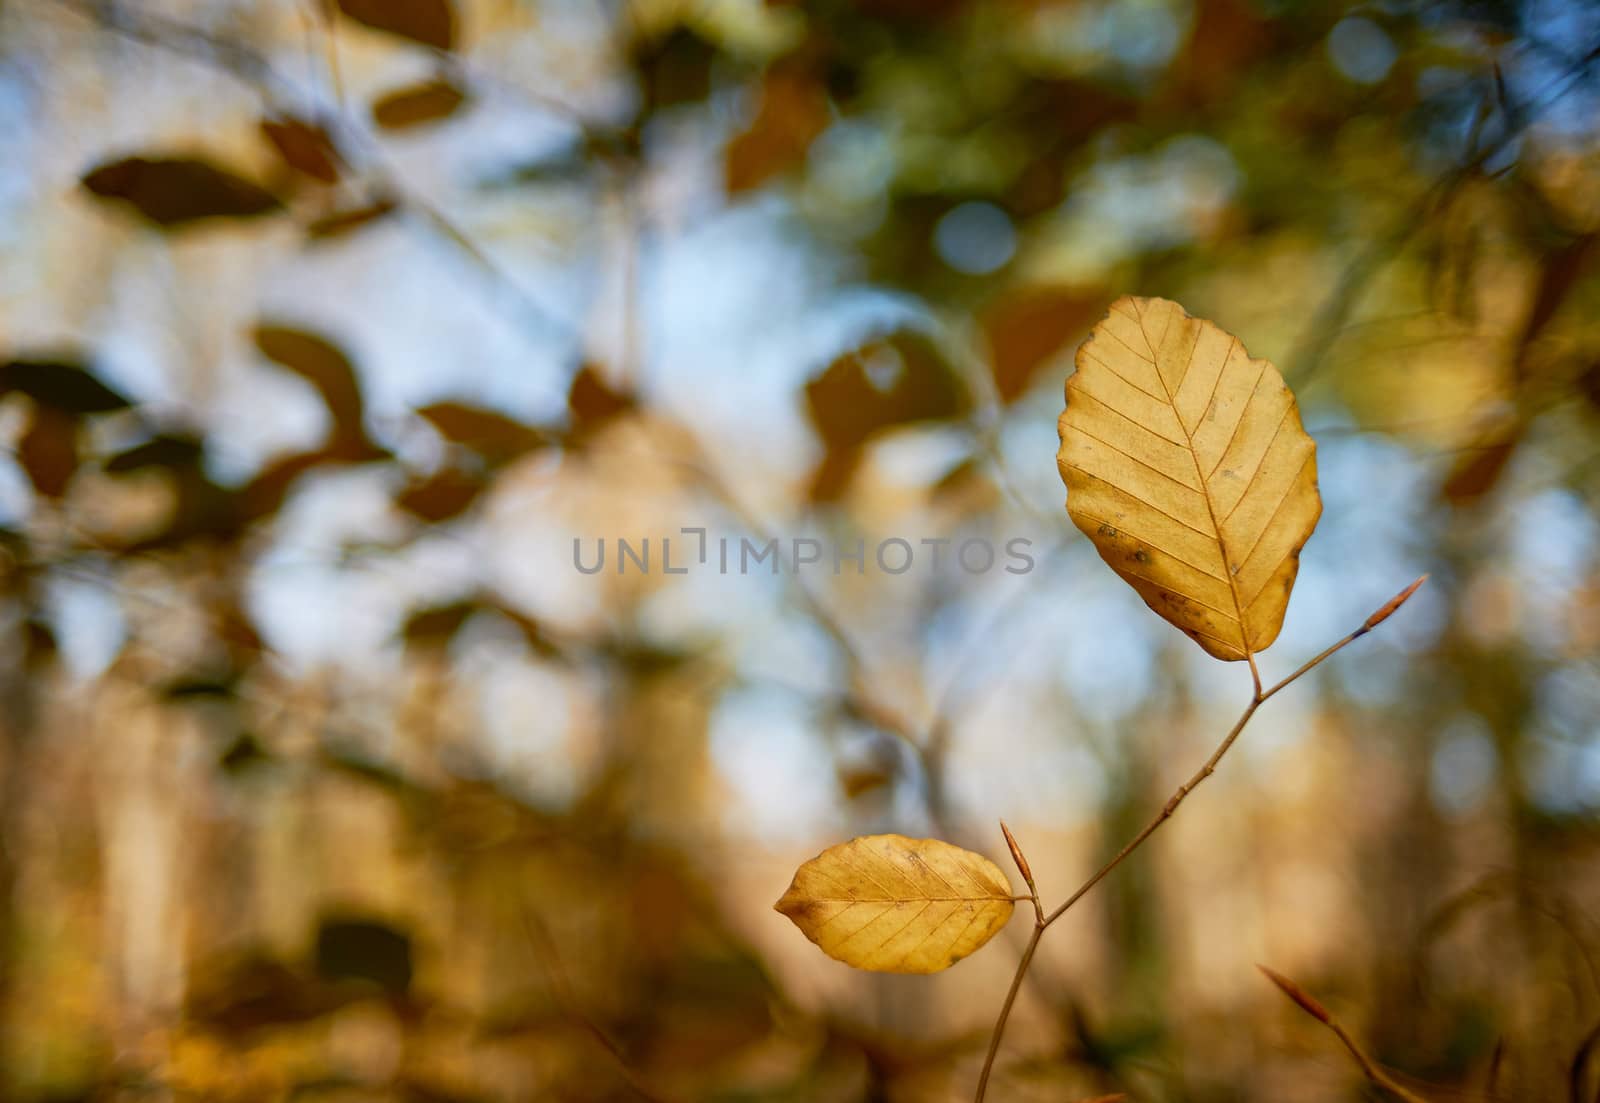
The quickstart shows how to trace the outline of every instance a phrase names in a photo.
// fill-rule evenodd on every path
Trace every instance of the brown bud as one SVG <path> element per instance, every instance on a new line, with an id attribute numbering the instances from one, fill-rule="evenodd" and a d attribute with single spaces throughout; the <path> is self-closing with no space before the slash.
<path id="1" fill-rule="evenodd" d="M 1291 980 L 1267 966 L 1258 963 L 1257 968 L 1292 1000 L 1309 1014 L 1325 1024 L 1332 1025 L 1332 1016 L 1320 1003 Z"/>
<path id="2" fill-rule="evenodd" d="M 1428 578 L 1429 574 L 1424 574 L 1405 589 L 1392 598 L 1366 620 L 1363 627 L 1369 630 L 1375 627 L 1391 615 L 1415 593 Z"/>
<path id="3" fill-rule="evenodd" d="M 1035 887 L 1031 870 L 1016 840 L 1008 826 L 1001 820 L 1000 825 L 1012 856 L 1021 874 L 1031 890 Z"/>

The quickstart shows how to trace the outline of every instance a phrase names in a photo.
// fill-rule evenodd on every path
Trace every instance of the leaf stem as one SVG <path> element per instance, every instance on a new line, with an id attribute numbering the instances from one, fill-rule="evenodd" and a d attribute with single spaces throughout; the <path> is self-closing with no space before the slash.
<path id="1" fill-rule="evenodd" d="M 1148 824 L 1054 910 L 1036 919 L 1034 931 L 1027 944 L 996 1022 L 979 1080 L 974 1103 L 983 1103 L 994 1063 L 1016 998 L 1044 931 L 1121 864 L 1169 819 L 1188 795 L 1211 775 L 1261 705 L 1357 639 L 1366 634 L 1394 612 L 1425 582 L 1428 576 L 1424 575 L 1368 617 L 1360 627 L 1328 647 L 1278 682 L 1264 690 L 1253 656 L 1248 654 L 1254 688 L 1250 700 L 1235 723 L 1202 766 L 1177 789 Z M 1010 832 L 1005 831 L 1015 859 L 1020 856 Z"/>

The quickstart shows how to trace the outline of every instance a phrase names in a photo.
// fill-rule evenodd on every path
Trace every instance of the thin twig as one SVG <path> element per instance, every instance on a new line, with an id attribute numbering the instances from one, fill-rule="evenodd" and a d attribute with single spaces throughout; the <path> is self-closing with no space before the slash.
<path id="1" fill-rule="evenodd" d="M 346 109 L 346 95 L 339 55 L 336 20 L 332 0 L 308 0 L 310 8 L 310 28 L 313 39 L 320 38 L 332 98 L 342 111 Z"/>
<path id="2" fill-rule="evenodd" d="M 142 11 L 133 12 L 113 0 L 52 0 L 57 5 L 86 17 L 108 31 L 144 45 L 188 58 L 231 76 L 261 93 L 269 104 L 297 99 L 295 86 L 276 71 L 264 53 L 247 44 L 180 21 Z M 366 130 L 352 122 L 342 109 L 325 120 L 342 136 L 363 145 L 363 167 L 376 179 L 380 190 L 393 196 L 401 208 L 421 215 L 421 223 L 473 265 L 515 307 L 520 324 L 541 336 L 575 337 L 573 327 L 542 305 L 448 214 L 410 188 L 398 170 L 384 158 L 380 147 Z"/>
<path id="3" fill-rule="evenodd" d="M 871 684 L 864 656 L 842 623 L 817 593 L 803 581 L 797 571 L 788 575 L 791 591 L 803 613 L 834 642 L 844 659 L 849 672 L 847 698 L 859 712 L 905 744 L 920 761 L 926 745 L 906 720 L 865 693 L 863 687 Z M 779 539 L 756 513 L 744 504 L 718 469 L 697 438 L 691 437 L 689 447 L 697 454 L 695 458 L 672 460 L 695 474 L 705 489 L 764 545 L 777 543 Z M 930 808 L 930 815 L 936 820 L 941 818 L 936 809 Z"/>
<path id="4" fill-rule="evenodd" d="M 1446 207 L 1458 189 L 1534 124 L 1541 112 L 1566 94 L 1600 56 L 1599 44 L 1572 62 L 1567 69 L 1530 96 L 1529 102 L 1506 112 L 1507 124 L 1491 143 L 1474 148 L 1468 159 L 1443 173 L 1397 217 L 1390 229 L 1360 252 L 1306 327 L 1290 358 L 1288 376 L 1297 385 L 1302 385 L 1322 367 L 1332 343 L 1332 336 L 1342 328 L 1367 282 L 1410 242 L 1437 210 Z"/>
<path id="5" fill-rule="evenodd" d="M 983 1103 L 994 1064 L 1014 1003 L 1043 932 L 1122 863 L 1169 819 L 1188 795 L 1210 776 L 1259 708 L 1268 700 L 1389 617 L 1421 586 L 1428 576 L 1424 575 L 1387 602 L 1366 619 L 1360 627 L 1327 648 L 1271 687 L 1263 690 L 1255 664 L 1251 663 L 1254 687 L 1251 699 L 1234 725 L 1199 770 L 1177 789 L 1151 821 L 1111 859 L 1091 876 L 1055 910 L 1038 919 L 999 1014 L 978 1083 L 974 1103 Z"/>
<path id="6" fill-rule="evenodd" d="M 619 1044 L 601 1027 L 583 1011 L 561 961 L 560 955 L 546 926 L 528 903 L 523 900 L 520 910 L 530 941 L 542 960 L 552 988 L 564 1014 L 586 1031 L 613 1060 L 619 1072 L 637 1095 L 649 1103 L 669 1103 L 666 1099 L 648 1086 L 632 1066 Z"/>
<path id="7" fill-rule="evenodd" d="M 1324 1024 L 1334 1033 L 1352 1056 L 1368 1080 L 1376 1086 L 1409 1103 L 1429 1103 L 1424 1098 L 1400 1084 L 1369 1057 L 1341 1023 L 1318 1001 L 1293 981 L 1272 969 L 1258 964 L 1257 968 L 1305 1012 Z"/>

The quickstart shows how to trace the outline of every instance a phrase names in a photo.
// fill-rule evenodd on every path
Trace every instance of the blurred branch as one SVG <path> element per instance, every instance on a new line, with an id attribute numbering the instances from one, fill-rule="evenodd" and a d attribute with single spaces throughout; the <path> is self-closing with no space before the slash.
<path id="1" fill-rule="evenodd" d="M 1344 1027 L 1316 1000 L 1291 980 L 1264 965 L 1257 965 L 1258 969 L 1304 1011 L 1328 1027 L 1340 1040 L 1370 1082 L 1407 1103 L 1429 1103 L 1425 1099 L 1397 1082 L 1369 1057 Z"/>
<path id="2" fill-rule="evenodd" d="M 1589 1059 L 1600 1042 L 1600 1023 L 1596 1023 L 1584 1037 L 1573 1056 L 1569 1068 L 1569 1091 L 1570 1103 L 1592 1103 L 1584 1090 Z"/>
<path id="3" fill-rule="evenodd" d="M 1001 626 L 1015 623 L 1013 612 L 1037 598 L 1036 586 L 1018 585 L 981 625 L 974 628 L 960 646 L 953 675 L 935 699 L 923 752 L 924 768 L 930 770 L 926 781 L 930 788 L 942 784 L 944 757 L 948 751 L 953 731 L 953 711 L 984 668 L 977 660 L 979 656 L 992 651 L 991 642 Z M 1064 535 L 1044 551 L 1039 560 L 1046 572 L 1068 561 L 1067 550 L 1088 549 L 1088 542 L 1074 542 L 1071 536 Z M 929 802 L 942 807 L 944 802 L 943 791 L 936 791 Z"/>
<path id="4" fill-rule="evenodd" d="M 1477 906 L 1489 903 L 1501 897 L 1511 897 L 1516 905 L 1544 916 L 1557 927 L 1577 951 L 1596 995 L 1600 997 L 1600 965 L 1580 925 L 1584 913 L 1562 895 L 1547 896 L 1535 885 L 1528 883 L 1511 870 L 1486 874 L 1447 899 L 1428 917 L 1416 937 L 1411 958 L 1419 974 L 1427 974 L 1431 948 L 1456 922 Z"/>
<path id="5" fill-rule="evenodd" d="M 926 743 L 898 713 L 880 704 L 866 692 L 865 687 L 871 684 L 866 660 L 843 624 L 821 598 L 795 574 L 790 575 L 789 589 L 805 613 L 834 643 L 844 658 L 849 671 L 847 698 L 858 712 L 903 742 L 925 768 Z M 778 540 L 767 524 L 741 501 L 697 440 L 690 436 L 690 448 L 698 455 L 695 459 L 677 462 L 697 476 L 704 488 L 764 544 Z M 941 809 L 929 807 L 930 816 L 936 820 L 942 819 Z"/>
<path id="6" fill-rule="evenodd" d="M 1567 71 L 1552 80 L 1523 106 L 1509 105 L 1507 124 L 1488 145 L 1477 146 L 1465 161 L 1442 175 L 1398 216 L 1390 229 L 1356 256 L 1333 291 L 1307 325 L 1288 362 L 1293 366 L 1287 374 L 1291 382 L 1302 385 L 1322 368 L 1332 344 L 1369 280 L 1382 270 L 1458 191 L 1488 162 L 1512 145 L 1545 111 L 1570 90 L 1600 56 L 1599 43 L 1569 65 Z"/>
<path id="7" fill-rule="evenodd" d="M 635 1070 L 617 1041 L 584 1012 L 563 966 L 559 952 L 545 924 L 525 899 L 520 899 L 520 913 L 530 941 L 544 966 L 553 991 L 563 1013 L 588 1033 L 600 1048 L 609 1055 L 618 1071 L 635 1094 L 648 1103 L 671 1103 L 668 1099 L 652 1090 Z"/>
<path id="8" fill-rule="evenodd" d="M 962 342 L 951 349 L 951 355 L 976 399 L 970 418 L 974 442 L 991 469 L 996 485 L 1016 509 L 1051 530 L 1059 524 L 1059 516 L 1042 514 L 1022 493 L 1011 474 L 1002 446 L 1001 438 L 1005 425 L 1005 408 L 994 380 L 993 370 L 987 360 L 970 349 L 970 342 Z M 957 342 L 946 342 L 954 347 Z"/>
<path id="9" fill-rule="evenodd" d="M 174 53 L 208 65 L 255 88 L 270 102 L 296 99 L 295 86 L 276 71 L 265 54 L 250 45 L 184 22 L 142 11 L 134 12 L 115 0 L 49 0 L 56 5 L 90 19 L 104 29 L 150 47 Z M 398 171 L 381 157 L 379 143 L 349 117 L 341 102 L 334 119 L 326 119 L 340 135 L 354 140 L 367 150 L 365 168 L 376 176 L 381 190 L 392 195 L 403 208 L 417 213 L 437 237 L 452 247 L 515 305 L 518 322 L 542 334 L 555 333 L 577 339 L 571 327 L 536 301 L 475 239 L 444 211 L 412 190 Z"/>
<path id="10" fill-rule="evenodd" d="M 180 55 L 210 66 L 275 95 L 292 87 L 277 74 L 265 54 L 245 43 L 166 16 L 142 10 L 131 11 L 117 0 L 49 0 L 54 4 L 88 18 L 107 30 L 139 43 Z"/>

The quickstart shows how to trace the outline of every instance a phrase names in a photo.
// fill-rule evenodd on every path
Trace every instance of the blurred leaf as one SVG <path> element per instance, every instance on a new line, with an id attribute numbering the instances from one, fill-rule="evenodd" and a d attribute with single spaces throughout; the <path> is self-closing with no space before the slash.
<path id="1" fill-rule="evenodd" d="M 730 195 L 752 189 L 803 163 L 812 142 L 829 123 L 830 109 L 825 88 L 808 66 L 781 63 L 768 70 L 763 79 L 759 109 L 748 129 L 734 138 L 727 147 L 725 165 L 725 186 Z"/>
<path id="2" fill-rule="evenodd" d="M 858 7 L 869 16 L 919 23 L 950 18 L 968 6 L 973 0 L 858 0 Z"/>
<path id="3" fill-rule="evenodd" d="M 676 674 L 704 657 L 703 653 L 689 647 L 658 644 L 631 638 L 616 638 L 603 643 L 599 649 L 609 657 L 611 661 L 635 678 L 644 679 Z"/>
<path id="4" fill-rule="evenodd" d="M 841 495 L 857 465 L 861 446 L 882 430 L 923 421 L 960 417 L 970 409 L 970 397 L 953 368 L 925 334 L 903 331 L 874 340 L 838 358 L 804 387 L 807 412 L 826 448 L 824 460 L 812 477 L 811 496 L 814 501 L 833 501 Z"/>
<path id="5" fill-rule="evenodd" d="M 324 184 L 335 184 L 339 179 L 342 160 L 330 136 L 322 126 L 287 115 L 262 119 L 260 124 L 261 132 L 288 167 Z"/>
<path id="6" fill-rule="evenodd" d="M 1470 506 L 1488 494 L 1499 482 L 1522 439 L 1523 428 L 1520 422 L 1506 429 L 1493 441 L 1470 450 L 1457 459 L 1441 489 L 1442 496 L 1453 506 L 1460 507 Z"/>
<path id="7" fill-rule="evenodd" d="M 1158 613 L 1219 659 L 1234 661 L 1267 649 L 1279 633 L 1303 547 L 1322 512 L 1316 484 L 1315 444 L 1302 427 L 1294 396 L 1270 362 L 1250 358 L 1236 338 L 1167 300 L 1126 297 L 1117 300 L 1076 355 L 1077 370 L 1068 380 L 1058 465 L 1068 489 L 1067 511 L 1110 566 Z"/>
<path id="8" fill-rule="evenodd" d="M 472 506 L 488 485 L 485 479 L 477 474 L 447 467 L 432 475 L 409 484 L 396 497 L 395 504 L 401 509 L 429 523 L 441 523 L 459 516 Z"/>
<path id="9" fill-rule="evenodd" d="M 560 658 L 563 654 L 561 646 L 552 639 L 538 620 L 499 601 L 489 601 L 487 606 L 517 627 L 531 651 L 544 658 Z"/>
<path id="10" fill-rule="evenodd" d="M 276 197 L 258 185 L 202 159 L 174 157 L 133 157 L 99 165 L 82 178 L 82 185 L 98 198 L 125 202 L 158 227 L 172 228 L 208 219 L 257 217 L 282 209 Z"/>
<path id="11" fill-rule="evenodd" d="M 544 658 L 558 657 L 561 653 L 536 620 L 512 608 L 491 595 L 479 594 L 462 600 L 412 610 L 402 629 L 402 635 L 408 646 L 439 649 L 447 648 L 462 627 L 476 614 L 487 613 L 503 617 L 517 628 L 532 651 Z"/>
<path id="12" fill-rule="evenodd" d="M 247 773 L 271 762 L 272 758 L 252 734 L 245 732 L 238 735 L 218 758 L 218 766 L 227 773 L 235 776 Z"/>
<path id="13" fill-rule="evenodd" d="M 550 444 L 550 437 L 540 429 L 526 425 L 498 412 L 457 402 L 442 402 L 418 409 L 417 413 L 431 424 L 442 437 L 479 455 L 491 464 L 501 464 Z"/>
<path id="14" fill-rule="evenodd" d="M 398 1103 L 495 1103 L 495 1098 L 491 1095 L 443 1087 L 435 1083 L 424 1083 L 415 1077 L 403 1077 L 399 1084 Z"/>
<path id="15" fill-rule="evenodd" d="M 1518 342 L 1515 363 L 1518 380 L 1526 379 L 1529 368 L 1529 355 L 1535 342 L 1554 317 L 1587 270 L 1590 263 L 1600 251 L 1600 232 L 1579 236 L 1564 248 L 1551 252 L 1546 256 Z"/>
<path id="16" fill-rule="evenodd" d="M 16 457 L 38 494 L 45 498 L 58 499 L 63 495 L 80 462 L 78 446 L 79 422 L 78 417 L 48 406 L 39 406 L 34 409 L 32 419 L 17 446 Z"/>
<path id="17" fill-rule="evenodd" d="M 262 354 L 304 379 L 317 390 L 330 414 L 333 424 L 328 447 L 334 458 L 353 460 L 376 458 L 379 454 L 367 439 L 364 423 L 364 404 L 355 368 L 342 350 L 323 337 L 286 325 L 264 322 L 252 329 L 253 340 Z"/>
<path id="18" fill-rule="evenodd" d="M 902 330 L 888 337 L 874 340 L 837 358 L 821 375 L 807 383 L 805 392 L 808 414 L 825 444 L 836 446 L 860 445 L 882 430 L 915 422 L 960 417 L 969 410 L 969 398 L 953 368 L 926 335 Z"/>
<path id="19" fill-rule="evenodd" d="M 276 458 L 258 472 L 238 493 L 242 518 L 248 522 L 262 519 L 276 513 L 286 499 L 289 491 L 302 475 L 329 462 L 328 454 L 321 450 Z"/>
<path id="20" fill-rule="evenodd" d="M 336 1002 L 310 977 L 278 959 L 265 949 L 253 948 L 203 962 L 190 975 L 185 1014 L 190 1021 L 228 1035 L 248 1035 L 266 1028 L 299 1024 L 316 1019 L 336 1007 Z"/>
<path id="21" fill-rule="evenodd" d="M 315 241 L 327 240 L 343 236 L 376 221 L 384 219 L 400 208 L 395 199 L 384 197 L 364 206 L 341 210 L 319 218 L 310 223 L 306 230 L 308 238 Z"/>
<path id="22" fill-rule="evenodd" d="M 568 403 L 575 435 L 582 436 L 635 407 L 635 401 L 632 395 L 612 388 L 594 364 L 584 364 L 574 377 L 569 389 Z"/>
<path id="23" fill-rule="evenodd" d="M 789 888 L 775 906 L 830 957 L 857 968 L 887 972 L 927 974 L 942 971 L 983 946 L 1007 923 L 1013 911 L 1012 889 L 1002 871 L 986 857 L 935 839 L 913 839 L 893 834 L 860 837 L 826 850 L 800 867 Z"/>
<path id="24" fill-rule="evenodd" d="M 1581 371 L 1576 384 L 1579 392 L 1595 410 L 1600 410 L 1600 360 L 1591 363 Z"/>
<path id="25" fill-rule="evenodd" d="M 316 935 L 316 971 L 327 980 L 357 980 L 371 982 L 393 997 L 403 995 L 410 989 L 413 971 L 411 939 L 408 935 L 386 923 L 368 918 L 335 916 L 323 918 Z"/>
<path id="26" fill-rule="evenodd" d="M 170 700 L 191 700 L 199 698 L 231 699 L 234 695 L 239 676 L 238 671 L 228 671 L 217 674 L 199 674 L 183 676 L 173 680 L 160 688 L 160 696 Z"/>
<path id="27" fill-rule="evenodd" d="M 680 24 L 666 34 L 642 39 L 634 43 L 630 60 L 644 87 L 644 110 L 647 114 L 666 107 L 703 101 L 709 95 L 711 84 L 711 66 L 717 55 L 716 46 L 691 29 Z"/>
<path id="28" fill-rule="evenodd" d="M 184 435 L 170 435 L 162 434 L 115 455 L 104 464 L 105 472 L 119 474 L 152 468 L 171 469 L 190 468 L 198 465 L 203 459 L 203 443 L 197 438 Z"/>
<path id="29" fill-rule="evenodd" d="M 31 674 L 44 670 L 57 658 L 59 650 L 54 630 L 44 621 L 30 617 L 23 625 L 23 670 Z"/>
<path id="30" fill-rule="evenodd" d="M 443 120 L 455 114 L 469 98 L 464 91 L 444 77 L 394 90 L 380 97 L 372 106 L 373 120 L 382 128 L 394 130 L 410 128 Z"/>
<path id="31" fill-rule="evenodd" d="M 870 762 L 842 764 L 836 766 L 836 776 L 841 790 L 848 799 L 855 800 L 869 793 L 882 790 L 895 780 L 897 773 L 893 763 Z"/>
<path id="32" fill-rule="evenodd" d="M 128 399 L 106 386 L 78 362 L 52 359 L 45 360 L 15 359 L 0 365 L 0 398 L 9 393 L 24 394 L 40 405 L 71 414 L 92 414 L 112 412 L 128 408 L 132 405 Z"/>
<path id="33" fill-rule="evenodd" d="M 1062 287 L 1039 287 L 1020 290 L 990 305 L 979 320 L 990 348 L 990 366 L 1001 402 L 1008 404 L 1025 395 L 1038 369 L 1075 337 L 1087 330 L 1106 308 L 1105 297 Z"/>
<path id="34" fill-rule="evenodd" d="M 165 476 L 176 496 L 166 526 L 157 532 L 106 540 L 126 552 L 141 552 L 173 547 L 195 539 L 229 539 L 238 534 L 243 520 L 241 507 L 242 495 L 215 483 L 206 471 L 204 441 L 183 431 L 169 434 L 159 434 L 104 461 L 104 471 L 114 476 L 154 470 Z"/>
<path id="35" fill-rule="evenodd" d="M 469 619 L 483 607 L 475 602 L 465 600 L 444 605 L 427 607 L 413 611 L 408 617 L 402 629 L 402 635 L 408 645 L 417 645 L 439 648 L 446 647 Z"/>
<path id="36" fill-rule="evenodd" d="M 392 34 L 436 49 L 451 50 L 456 41 L 456 15 L 449 0 L 337 0 L 339 9 L 347 17 L 370 28 Z"/>
<path id="37" fill-rule="evenodd" d="M 1198 0 L 1187 47 L 1173 63 L 1167 77 L 1173 96 L 1188 106 L 1204 106 L 1217 103 L 1248 73 L 1252 62 L 1271 53 L 1275 46 L 1270 23 L 1259 14 L 1248 0 Z"/>

